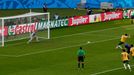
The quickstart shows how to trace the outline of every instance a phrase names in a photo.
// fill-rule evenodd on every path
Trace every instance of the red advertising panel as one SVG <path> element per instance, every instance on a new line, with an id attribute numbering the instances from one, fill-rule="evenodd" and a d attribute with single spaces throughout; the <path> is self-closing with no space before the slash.
<path id="1" fill-rule="evenodd" d="M 124 18 L 123 17 L 123 12 L 122 11 L 118 11 L 116 12 L 110 12 L 102 13 L 101 16 L 101 20 L 104 21 L 116 20 Z"/>
<path id="2" fill-rule="evenodd" d="M 88 24 L 89 22 L 89 16 L 85 15 L 87 16 L 79 16 L 73 17 L 68 19 L 69 23 L 68 27 L 69 26 L 76 26 L 82 24 Z"/>
<path id="3" fill-rule="evenodd" d="M 6 25 L 4 28 L 4 36 L 7 36 L 8 34 L 8 27 Z M 0 35 L 2 35 L 2 27 L 0 27 Z"/>
<path id="4" fill-rule="evenodd" d="M 8 26 L 8 35 L 12 35 L 23 34 L 24 33 L 36 31 L 36 27 L 35 23 L 30 23 L 32 24 L 28 24 L 16 25 Z"/>

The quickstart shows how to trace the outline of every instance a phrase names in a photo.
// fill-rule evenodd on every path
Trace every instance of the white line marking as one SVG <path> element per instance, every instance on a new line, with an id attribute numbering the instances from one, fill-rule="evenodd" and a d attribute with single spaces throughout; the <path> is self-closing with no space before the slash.
<path id="1" fill-rule="evenodd" d="M 97 30 L 86 32 L 73 34 L 69 35 L 65 35 L 57 37 L 53 37 L 52 39 L 58 38 L 71 36 L 76 35 L 86 34 L 89 33 L 100 32 L 108 30 L 118 29 L 123 27 L 124 26 L 120 26 L 118 27 L 107 28 L 105 29 Z M 134 25 L 129 25 L 126 27 L 132 27 Z"/>
<path id="2" fill-rule="evenodd" d="M 65 48 L 72 48 L 72 47 L 77 47 L 77 46 L 84 46 L 84 45 L 89 45 L 88 43 L 85 42 L 83 44 L 77 44 L 78 45 L 66 46 L 66 47 L 60 47 L 61 48 L 49 49 L 49 50 L 42 50 L 42 51 L 38 51 L 38 52 L 31 52 L 31 53 L 21 54 L 21 55 L 4 55 L 8 57 L 12 56 L 11 57 L 22 57 L 23 56 L 33 55 L 33 54 L 40 54 L 40 53 L 51 52 L 51 51 L 57 51 L 62 49 L 65 49 Z M 95 42 L 92 42 L 90 44 L 94 44 L 94 43 L 101 43 L 101 42 L 111 41 L 111 40 L 115 40 L 119 38 L 107 39 L 107 40 L 95 41 Z M 4 56 L 3 54 L 2 56 Z M 0 56 L 1 56 L 1 55 Z"/>
<path id="3" fill-rule="evenodd" d="M 66 37 L 77 35 L 85 34 L 89 33 L 100 32 L 102 31 L 115 29 L 122 28 L 122 26 L 118 26 L 120 27 L 114 27 L 105 29 L 97 30 L 86 32 L 73 34 L 60 36 L 51 38 L 52 39 L 56 39 Z M 22 42 L 20 43 L 13 44 L 9 45 L 6 45 L 6 48 L 8 46 L 12 46 L 22 44 L 26 42 Z M 26 39 L 26 37 L 21 39 L 15 40 L 12 41 L 14 41 L 22 40 L 22 39 Z M 44 37 L 39 37 L 42 38 L 44 39 Z M 127 26 L 131 26 L 133 25 L 129 25 Z M 6 41 L 9 42 L 13 40 L 11 40 L 10 41 Z M 27 38 L 29 38 L 28 36 Z M 113 35 L 113 37 L 114 37 L 114 36 Z M 46 39 L 46 38 L 45 37 L 45 39 Z"/>
<path id="4" fill-rule="evenodd" d="M 16 55 L 12 55 L 0 54 L 0 56 L 5 57 L 16 57 Z"/>
<path id="5" fill-rule="evenodd" d="M 76 45 L 63 47 L 52 49 L 39 51 L 37 52 L 33 52 L 20 55 L 17 55 L 17 57 L 27 56 L 30 55 L 43 53 L 48 52 L 61 50 L 62 49 L 75 47 L 80 46 L 88 45 L 88 43 L 84 43 L 82 44 L 78 44 Z M 103 40 L 99 41 L 92 42 L 89 44 L 99 43 L 113 40 L 117 39 L 119 38 L 114 38 L 112 39 Z"/>
<path id="6" fill-rule="evenodd" d="M 23 37 L 25 38 L 15 39 L 11 39 L 4 42 L 7 42 L 18 41 L 29 38 L 30 37 Z"/>
<path id="7" fill-rule="evenodd" d="M 89 75 L 97 75 L 106 73 L 118 70 L 125 68 L 123 67 L 119 67 L 121 68 L 116 68 L 108 70 L 106 70 L 104 71 L 91 74 Z M 133 67 L 134 65 L 130 66 Z"/>
<path id="8" fill-rule="evenodd" d="M 107 30 L 111 30 L 121 28 L 123 28 L 123 26 L 118 26 L 120 27 L 115 27 L 103 29 L 97 30 L 86 32 L 78 33 L 67 35 L 60 36 L 51 38 L 52 39 L 54 39 L 64 37 L 76 35 L 79 35 L 89 33 L 99 32 Z M 21 40 L 24 39 L 29 38 L 29 36 L 24 38 L 14 40 L 10 40 L 6 42 Z M 134 25 L 129 25 L 126 27 L 130 27 Z"/>
<path id="9" fill-rule="evenodd" d="M 122 26 L 118 27 L 114 27 L 105 29 L 97 30 L 86 32 L 73 34 L 69 35 L 65 35 L 57 37 L 53 37 L 52 39 L 54 39 L 63 37 L 67 37 L 71 36 L 84 34 L 91 33 L 100 32 L 108 30 L 110 30 L 122 28 Z"/>
<path id="10" fill-rule="evenodd" d="M 54 37 L 51 39 L 62 38 L 62 37 L 74 36 L 74 35 L 81 35 L 81 34 L 86 34 L 87 33 L 101 32 L 101 31 L 105 31 L 106 30 L 118 29 L 118 28 L 122 28 L 122 26 L 119 27 L 112 27 L 112 28 L 102 29 L 102 30 L 89 31 L 90 32 L 76 33 L 76 34 L 71 34 L 71 35 L 63 35 L 64 36 Z M 31 52 L 31 53 L 22 54 L 22 55 L 9 55 L 9 56 L 11 56 L 11 57 L 21 57 L 21 56 L 26 56 L 26 55 L 37 54 L 42 52 L 48 52 L 48 51 L 52 51 L 53 50 L 55 51 L 55 49 L 45 50 L 45 51 L 43 50 L 43 51 L 39 51 L 39 52 Z M 84 45 L 82 44 L 80 45 L 80 44 L 79 45 L 69 46 L 68 47 L 65 47 L 63 48 L 63 47 L 62 48 L 57 48 L 57 49 L 64 49 L 64 48 L 76 47 L 76 46 L 81 46 L 81 45 Z M 108 41 L 112 39 L 108 39 L 108 40 L 101 40 L 105 42 L 105 41 Z M 13 45 L 10 45 L 10 46 L 13 46 L 18 44 L 13 44 Z M 22 43 L 18 43 L 21 44 L 24 43 L 23 41 Z M 128 25 L 128 26 L 132 26 L 132 25 Z M 4 55 L 0 55 L 0 56 L 4 56 Z M 95 42 L 92 42 L 92 43 L 95 43 Z M 8 55 L 5 55 L 5 56 L 8 56 Z M 112 40 L 114 40 L 113 38 Z M 118 39 L 118 38 L 115 38 Z M 97 40 L 96 43 L 97 43 Z M 98 42 L 99 42 L 99 41 Z M 101 42 L 101 41 L 100 42 Z M 8 45 L 9 46 L 9 45 Z"/>

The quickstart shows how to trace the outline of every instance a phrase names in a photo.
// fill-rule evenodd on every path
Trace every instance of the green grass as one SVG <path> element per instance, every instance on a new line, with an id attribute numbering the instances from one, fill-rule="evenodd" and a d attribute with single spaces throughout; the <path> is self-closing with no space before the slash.
<path id="1" fill-rule="evenodd" d="M 134 39 L 133 28 L 134 30 L 134 25 L 131 25 L 129 19 L 123 19 L 125 20 L 120 20 L 105 22 L 91 24 L 79 26 L 71 27 L 65 27 L 61 28 L 51 29 L 51 39 L 49 40 L 44 39 L 37 43 L 33 42 L 29 44 L 27 44 L 27 39 L 16 41 L 11 42 L 7 42 L 5 43 L 5 47 L 1 48 L 0 49 L 0 75 L 89 75 L 99 73 L 101 73 L 97 75 L 130 75 L 134 74 L 134 69 L 132 66 L 132 72 L 129 72 L 129 70 L 125 70 L 121 67 L 123 67 L 120 54 L 122 50 L 118 49 L 116 51 L 115 46 L 118 44 L 120 36 L 125 33 L 131 34 L 131 38 L 127 40 L 128 43 L 132 43 L 133 44 Z M 77 50 L 78 50 L 81 45 L 85 50 L 86 52 L 85 65 L 85 69 L 80 71 L 77 67 Z M 55 11 L 62 15 L 61 11 L 64 11 L 63 16 L 66 15 L 73 15 L 73 13 L 69 12 L 70 13 L 65 12 L 65 11 L 69 9 L 64 10 L 61 10 Z M 133 65 L 134 59 L 131 59 L 130 65 Z M 6 15 L 14 15 L 18 13 L 9 14 L 3 13 Z M 117 70 L 109 71 L 110 70 L 115 69 L 117 68 L 122 68 Z M 87 45 L 87 41 L 91 41 L 91 43 Z M 81 12 L 80 15 L 85 12 Z M 100 72 L 105 72 L 106 70 L 106 73 L 102 73 Z M 0 11 L 2 12 L 6 11 L 5 9 L 4 11 Z M 52 12 L 56 9 L 50 11 L 52 11 Z M 9 10 L 13 12 L 15 11 Z"/>
<path id="2" fill-rule="evenodd" d="M 134 39 L 133 35 L 133 31 L 132 27 L 134 27 L 134 26 L 130 24 L 129 19 L 124 19 L 126 20 L 120 20 L 107 22 L 91 24 L 82 26 L 72 27 L 66 27 L 62 28 L 54 29 L 51 30 L 51 38 L 53 39 L 47 40 L 43 40 L 38 43 L 34 42 L 27 44 L 26 43 L 28 39 L 6 43 L 4 48 L 0 48 L 0 67 L 1 65 L 0 72 L 1 70 L 0 75 L 88 75 L 113 69 L 123 67 L 121 60 L 121 55 L 120 57 L 121 50 L 116 50 L 115 47 L 116 45 L 119 41 L 120 36 L 125 33 L 129 33 L 132 37 L 126 42 L 133 43 Z M 77 49 L 81 46 L 86 50 L 85 69 L 83 70 L 78 70 L 77 65 Z M 98 75 L 114 75 L 118 74 L 125 75 L 133 75 L 134 71 L 130 72 L 127 70 L 122 69 L 118 69 L 118 70 L 108 72 Z M 130 63 L 132 66 L 134 61 L 134 60 L 132 59 Z M 87 44 L 86 45 L 87 41 L 91 41 L 91 44 Z M 55 38 L 55 37 L 59 37 L 60 38 Z M 134 70 L 134 68 L 131 69 Z M 66 36 L 69 35 L 71 36 Z"/>

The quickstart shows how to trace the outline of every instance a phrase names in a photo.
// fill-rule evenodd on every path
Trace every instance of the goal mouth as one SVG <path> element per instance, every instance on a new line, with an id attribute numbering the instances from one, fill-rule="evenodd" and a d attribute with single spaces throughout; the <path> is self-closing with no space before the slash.
<path id="1" fill-rule="evenodd" d="M 44 13 L 31 12 L 27 13 L 20 15 L 5 17 L 1 17 L 0 20 L 0 46 L 4 46 L 4 42 L 14 41 L 18 40 L 27 39 L 30 37 L 31 32 L 36 32 L 39 38 L 44 39 L 50 39 L 50 33 L 49 24 L 50 18 L 50 14 L 49 12 L 45 13 Z"/>

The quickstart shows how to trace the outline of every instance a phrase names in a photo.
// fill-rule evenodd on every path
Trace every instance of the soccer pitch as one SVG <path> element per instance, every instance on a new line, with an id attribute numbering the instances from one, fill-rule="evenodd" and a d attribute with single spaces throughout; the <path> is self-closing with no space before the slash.
<path id="1" fill-rule="evenodd" d="M 119 49 L 115 49 L 115 47 L 118 43 L 121 35 L 127 33 L 131 35 L 131 38 L 130 38 L 126 41 L 131 44 L 131 43 L 134 44 L 134 36 L 133 32 L 134 28 L 134 25 L 130 24 L 130 20 L 128 19 L 124 19 L 126 20 L 120 20 L 107 22 L 97 23 L 87 25 L 71 27 L 66 27 L 54 29 L 51 29 L 51 39 L 47 40 L 48 39 L 40 39 L 40 42 L 33 42 L 29 44 L 27 44 L 28 39 L 20 40 L 19 41 L 7 42 L 3 48 L 0 48 L 0 67 L 1 65 L 0 72 L 1 70 L 0 75 L 130 75 L 134 74 L 134 69 L 133 67 L 134 63 L 134 59 L 131 58 L 130 63 L 132 67 L 132 73 L 128 70 L 124 70 L 123 65 L 121 59 L 121 50 Z M 77 50 L 78 50 L 81 45 L 86 52 L 85 65 L 85 69 L 81 70 L 77 68 Z M 87 43 L 89 41 L 92 43 Z"/>

